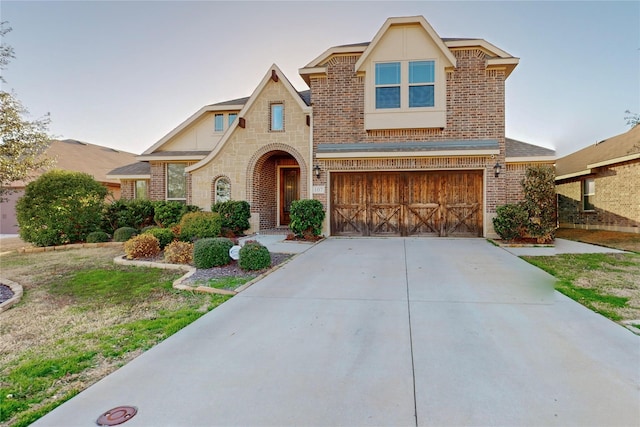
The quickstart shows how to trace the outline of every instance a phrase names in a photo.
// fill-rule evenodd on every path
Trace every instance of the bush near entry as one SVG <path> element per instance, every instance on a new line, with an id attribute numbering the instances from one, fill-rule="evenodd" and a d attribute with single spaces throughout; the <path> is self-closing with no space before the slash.
<path id="1" fill-rule="evenodd" d="M 318 200 L 310 199 L 295 200 L 291 203 L 290 216 L 290 228 L 297 237 L 312 238 L 320 235 L 322 231 L 322 226 L 325 216 L 322 204 Z"/>
<path id="2" fill-rule="evenodd" d="M 217 203 L 212 206 L 211 210 L 220 214 L 222 231 L 224 233 L 228 231 L 235 236 L 239 236 L 244 234 L 244 232 L 250 228 L 249 220 L 251 215 L 249 202 L 244 201 L 231 201 Z"/>
<path id="3" fill-rule="evenodd" d="M 105 232 L 101 231 L 96 231 L 88 234 L 86 240 L 87 243 L 97 243 L 108 242 L 110 239 L 109 235 Z"/>
<path id="4" fill-rule="evenodd" d="M 522 237 L 526 229 L 526 225 L 528 218 L 527 212 L 522 204 L 509 204 L 496 207 L 496 217 L 493 218 L 494 231 L 499 235 L 501 239 L 508 240 L 513 240 Z"/>
<path id="5" fill-rule="evenodd" d="M 156 237 L 159 241 L 161 249 L 163 249 L 174 240 L 175 237 L 172 230 L 167 228 L 152 227 L 147 229 L 141 234 L 150 234 Z"/>

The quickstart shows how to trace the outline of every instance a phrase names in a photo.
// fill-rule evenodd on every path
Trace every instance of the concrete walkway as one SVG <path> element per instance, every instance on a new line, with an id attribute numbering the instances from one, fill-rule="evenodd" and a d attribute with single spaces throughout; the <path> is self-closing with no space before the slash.
<path id="1" fill-rule="evenodd" d="M 551 247 L 540 246 L 512 247 L 505 246 L 504 249 L 517 256 L 553 256 L 559 254 L 570 254 L 593 253 L 624 253 L 624 251 L 570 240 L 557 238 L 555 241 L 555 245 Z"/>
<path id="2" fill-rule="evenodd" d="M 308 249 L 281 268 L 36 422 L 36 426 L 90 426 L 104 411 L 120 405 L 136 406 L 139 412 L 123 426 L 441 426 L 477 425 L 526 426 L 637 426 L 640 422 L 640 337 L 553 291 L 554 278 L 482 239 L 346 239 L 330 238 Z"/>

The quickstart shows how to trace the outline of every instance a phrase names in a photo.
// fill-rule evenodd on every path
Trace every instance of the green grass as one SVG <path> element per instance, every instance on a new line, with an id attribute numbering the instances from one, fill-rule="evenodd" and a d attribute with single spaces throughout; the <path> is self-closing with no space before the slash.
<path id="1" fill-rule="evenodd" d="M 627 308 L 630 298 L 610 294 L 609 291 L 616 289 L 623 289 L 634 286 L 623 277 L 627 274 L 637 275 L 640 271 L 640 257 L 632 254 L 563 254 L 549 257 L 522 257 L 527 261 L 549 273 L 557 278 L 556 289 L 567 296 L 612 320 L 617 321 L 623 320 L 617 309 Z M 581 287 L 575 284 L 581 282 Z"/>
<path id="2" fill-rule="evenodd" d="M 85 372 L 107 358 L 117 365 L 125 363 L 130 353 L 148 349 L 160 342 L 227 300 L 229 296 L 181 293 L 172 288 L 171 283 L 179 274 L 168 270 L 122 267 L 109 268 L 88 269 L 70 272 L 55 279 L 48 287 L 49 294 L 62 305 L 71 306 L 76 313 L 90 310 L 123 311 L 129 313 L 136 310 L 149 309 L 151 314 L 141 314 L 134 319 L 120 324 L 100 326 L 90 332 L 57 339 L 54 343 L 31 348 L 0 369 L 0 424 L 12 419 L 12 426 L 26 426 L 81 391 L 73 385 L 74 380 L 82 379 Z M 172 310 L 164 309 L 152 310 L 168 299 L 181 301 Z"/>
<path id="3" fill-rule="evenodd" d="M 119 305 L 119 304 L 134 305 L 151 297 L 154 293 L 171 291 L 173 279 L 178 277 L 175 273 L 171 273 L 158 269 L 134 267 L 122 268 L 115 268 L 109 269 L 102 269 L 79 271 L 66 278 L 51 285 L 50 290 L 51 294 L 60 296 L 71 297 L 76 304 L 87 306 L 110 304 Z"/>
<path id="4" fill-rule="evenodd" d="M 218 289 L 222 289 L 233 290 L 255 278 L 251 276 L 241 277 L 228 276 L 219 278 L 211 279 L 207 282 L 207 286 L 209 286 Z"/>

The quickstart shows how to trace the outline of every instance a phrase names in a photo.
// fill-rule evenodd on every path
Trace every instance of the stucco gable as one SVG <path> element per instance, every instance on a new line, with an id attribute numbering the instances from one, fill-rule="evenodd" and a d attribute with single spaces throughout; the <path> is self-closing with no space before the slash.
<path id="1" fill-rule="evenodd" d="M 355 72 L 362 72 L 369 57 L 376 49 L 378 45 L 383 39 L 388 31 L 395 26 L 408 26 L 418 24 L 426 32 L 442 55 L 446 62 L 445 66 L 456 67 L 456 59 L 443 41 L 423 16 L 414 16 L 412 17 L 406 17 L 388 18 L 367 47 L 355 65 Z"/>

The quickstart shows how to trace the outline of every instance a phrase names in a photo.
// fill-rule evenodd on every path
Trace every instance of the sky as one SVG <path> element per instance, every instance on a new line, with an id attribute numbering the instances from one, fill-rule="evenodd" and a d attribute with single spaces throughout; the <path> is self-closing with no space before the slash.
<path id="1" fill-rule="evenodd" d="M 640 1 L 615 2 L 555 1 L 418 1 L 414 2 L 244 1 L 104 1 L 0 1 L 0 18 L 13 28 L 3 39 L 15 49 L 15 57 L 4 72 L 3 90 L 13 91 L 35 119 L 50 113 L 50 133 L 57 138 L 69 138 L 140 154 L 205 105 L 250 95 L 272 64 L 276 63 L 299 91 L 309 89 L 297 72 L 331 46 L 370 41 L 388 17 L 423 15 L 441 37 L 482 38 L 521 60 L 506 82 L 506 137 L 555 149 L 559 157 L 628 130 L 625 110 L 640 114 Z"/>

